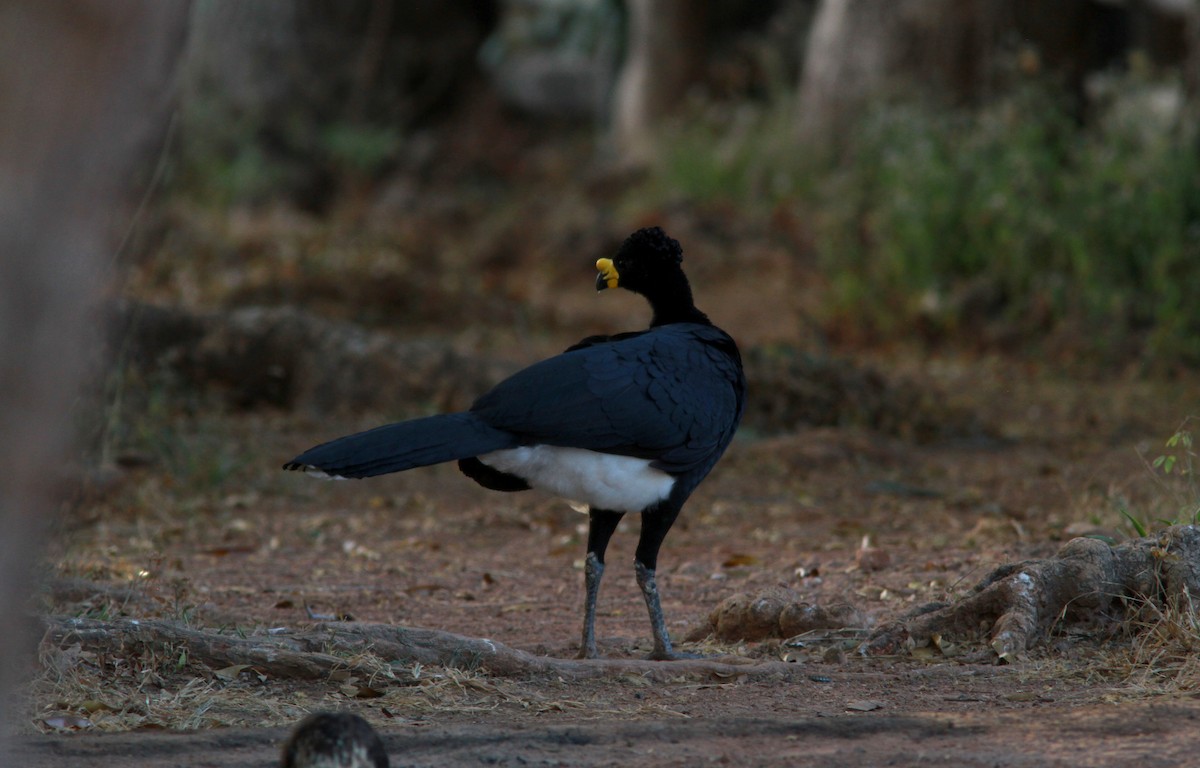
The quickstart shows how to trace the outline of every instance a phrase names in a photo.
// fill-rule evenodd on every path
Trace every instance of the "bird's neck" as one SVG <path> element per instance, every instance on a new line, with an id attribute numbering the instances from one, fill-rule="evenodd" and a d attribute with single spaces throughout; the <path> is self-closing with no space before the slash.
<path id="1" fill-rule="evenodd" d="M 649 327 L 654 327 L 676 323 L 693 323 L 705 325 L 712 325 L 710 320 L 703 312 L 691 305 L 685 312 L 675 311 L 664 312 L 656 310 Z"/>
<path id="2" fill-rule="evenodd" d="M 648 297 L 653 311 L 653 316 L 650 326 L 655 327 L 675 323 L 693 323 L 711 325 L 709 318 L 695 306 L 690 288 L 686 281 L 664 292 Z"/>

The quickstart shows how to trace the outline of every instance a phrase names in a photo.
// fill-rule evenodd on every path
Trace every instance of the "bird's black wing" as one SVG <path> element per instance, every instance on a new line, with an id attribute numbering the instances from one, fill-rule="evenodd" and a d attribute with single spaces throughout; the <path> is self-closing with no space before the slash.
<path id="1" fill-rule="evenodd" d="M 730 440 L 742 413 L 745 385 L 735 347 L 727 335 L 715 327 L 697 324 L 673 324 L 580 347 L 536 364 L 502 382 L 476 402 L 471 411 L 492 427 L 516 434 L 523 442 L 572 447 L 651 459 L 656 467 L 676 474 L 710 467 Z"/>
<path id="2" fill-rule="evenodd" d="M 644 335 L 648 331 L 636 331 L 632 332 L 627 332 L 611 335 L 595 335 L 587 337 L 569 347 L 565 351 L 572 351 L 600 344 L 604 344 Z"/>

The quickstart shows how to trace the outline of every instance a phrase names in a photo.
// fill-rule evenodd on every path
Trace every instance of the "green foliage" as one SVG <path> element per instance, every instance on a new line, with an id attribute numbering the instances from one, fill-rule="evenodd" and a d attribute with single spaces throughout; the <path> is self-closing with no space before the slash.
<path id="1" fill-rule="evenodd" d="M 195 512 L 198 507 L 217 508 L 233 487 L 247 491 L 259 487 L 263 476 L 252 446 L 239 431 L 244 425 L 209 416 L 224 407 L 218 395 L 194 391 L 170 372 L 137 370 L 133 366 L 118 365 L 108 376 L 103 389 L 79 404 L 76 427 L 82 443 L 89 446 L 90 460 L 102 466 L 121 465 L 123 458 L 144 464 L 171 479 L 164 483 L 130 484 L 127 502 L 132 508 L 161 506 Z"/>
<path id="2" fill-rule="evenodd" d="M 1026 116 L 1038 109 L 1006 104 L 975 116 L 941 114 L 914 108 L 894 108 L 871 116 L 856 135 L 851 164 L 834 172 L 836 197 L 825 197 L 824 262 L 847 278 L 861 280 L 870 295 L 902 294 L 883 304 L 912 314 L 922 307 L 935 314 L 949 291 L 957 282 L 985 275 L 1005 294 L 1028 293 L 1037 281 L 1032 265 L 1045 266 L 1046 243 L 1060 225 L 1053 213 L 1063 195 L 1062 180 L 1055 171 L 1062 166 L 1065 149 L 1059 118 L 1027 121 Z M 1042 279 L 1051 283 L 1057 268 L 1050 266 Z M 881 323 L 910 318 L 878 317 Z"/>
<path id="3" fill-rule="evenodd" d="M 812 178 L 812 159 L 796 151 L 794 111 L 788 98 L 778 94 L 770 104 L 745 103 L 731 109 L 714 106 L 668 127 L 658 155 L 651 194 L 660 199 L 685 198 L 695 201 L 733 202 L 752 209 L 767 207 L 796 196 L 806 188 Z"/>
<path id="4" fill-rule="evenodd" d="M 844 138 L 837 158 L 816 157 L 796 146 L 793 105 L 783 99 L 769 107 L 692 120 L 670 133 L 655 182 L 671 196 L 731 201 L 751 211 L 791 205 L 810 224 L 818 256 L 831 285 L 825 316 L 882 338 L 912 336 L 916 327 L 936 338 L 995 325 L 1009 338 L 1040 339 L 1050 330 L 1076 331 L 1071 344 L 1098 358 L 1139 348 L 1147 362 L 1200 364 L 1200 190 L 1200 160 L 1197 132 L 1173 120 L 1102 112 L 1082 127 L 1053 90 L 1028 86 L 975 111 L 951 111 L 916 105 L 881 104 Z M 1135 95 L 1145 84 L 1132 79 L 1122 86 Z"/>
<path id="5" fill-rule="evenodd" d="M 374 178 L 394 160 L 402 145 L 403 131 L 392 125 L 379 125 L 344 119 L 319 121 L 317 117 L 297 112 L 271 129 L 264 128 L 264 116 L 234 112 L 217 99 L 198 94 L 185 102 L 181 115 L 182 130 L 174 181 L 176 187 L 187 195 L 221 208 L 235 204 L 253 204 L 276 198 L 285 198 L 313 184 L 313 179 L 327 174 L 334 181 L 351 181 Z"/>
<path id="6" fill-rule="evenodd" d="M 1156 522 L 1164 527 L 1200 524 L 1200 480 L 1197 476 L 1197 470 L 1200 466 L 1200 455 L 1196 451 L 1191 425 L 1198 417 L 1188 416 L 1165 442 L 1165 450 L 1150 462 L 1150 468 L 1161 480 L 1165 496 L 1174 497 L 1177 511 L 1172 518 L 1159 518 Z M 1122 505 L 1118 510 L 1139 538 L 1147 536 L 1152 529 L 1149 522 L 1136 516 Z"/>
<path id="7" fill-rule="evenodd" d="M 1087 129 L 1075 128 L 1054 100 L 1031 94 L 1016 96 L 975 115 L 950 117 L 909 110 L 887 110 L 868 121 L 855 141 L 860 155 L 843 173 L 840 197 L 826 199 L 825 264 L 846 282 L 856 283 L 851 299 L 866 294 L 883 299 L 872 306 L 853 308 L 883 328 L 908 326 L 917 318 L 949 333 L 962 318 L 963 303 L 953 299 L 966 286 L 983 287 L 991 305 L 986 309 L 1028 336 L 1067 321 L 1080 328 L 1103 327 L 1105 332 L 1081 338 L 1096 352 L 1130 334 L 1148 330 L 1149 353 L 1200 363 L 1200 306 L 1192 299 L 1200 288 L 1200 272 L 1193 267 L 1200 255 L 1200 163 L 1191 132 L 1157 132 L 1126 124 L 1103 124 Z"/>
<path id="8" fill-rule="evenodd" d="M 1146 522 L 1135 516 L 1127 509 L 1123 507 L 1119 511 L 1124 519 L 1129 523 L 1138 538 L 1143 538 L 1147 536 L 1149 531 L 1149 527 Z"/>
<path id="9" fill-rule="evenodd" d="M 256 140 L 257 122 L 252 116 L 235 114 L 221 106 L 221 100 L 202 94 L 184 101 L 180 115 L 182 127 L 178 150 L 178 162 L 172 179 L 173 185 L 199 198 L 220 206 L 265 198 L 286 181 L 286 170 L 268 156 Z"/>
<path id="10" fill-rule="evenodd" d="M 327 126 L 323 136 L 323 147 L 334 167 L 364 177 L 372 176 L 394 158 L 400 146 L 401 136 L 395 128 L 364 125 L 342 122 Z"/>
<path id="11" fill-rule="evenodd" d="M 1152 467 L 1162 474 L 1164 478 L 1173 478 L 1183 485 L 1183 490 L 1178 494 L 1183 517 L 1189 517 L 1193 524 L 1200 518 L 1200 479 L 1197 475 L 1197 470 L 1200 466 L 1200 457 L 1195 446 L 1191 426 L 1197 417 L 1188 416 L 1165 443 L 1165 451 L 1153 460 Z"/>

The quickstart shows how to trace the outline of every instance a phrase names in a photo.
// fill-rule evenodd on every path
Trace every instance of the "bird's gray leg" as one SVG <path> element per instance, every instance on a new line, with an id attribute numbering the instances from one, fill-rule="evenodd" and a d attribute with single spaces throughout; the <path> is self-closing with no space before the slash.
<path id="1" fill-rule="evenodd" d="M 695 655 L 674 651 L 666 626 L 656 581 L 655 571 L 658 551 L 666 534 L 679 513 L 679 506 L 662 506 L 643 512 L 641 533 L 635 561 L 635 576 L 646 603 L 652 628 L 654 647 L 649 658 L 656 660 L 669 660 L 691 658 L 699 658 Z"/>
<path id="2" fill-rule="evenodd" d="M 595 622 L 597 602 L 601 580 L 604 572 L 604 557 L 609 541 L 624 513 L 601 510 L 589 510 L 589 522 L 588 549 L 585 561 L 585 612 L 581 644 L 578 658 L 598 658 L 599 654 L 597 649 L 595 635 Z"/>
<path id="3" fill-rule="evenodd" d="M 648 609 L 654 641 L 654 649 L 650 655 L 651 659 L 665 660 L 676 658 L 672 646 L 666 626 L 656 582 L 655 571 L 648 568 L 639 561 L 635 561 L 635 574 L 638 585 L 642 592 Z"/>
<path id="4" fill-rule="evenodd" d="M 577 658 L 598 658 L 598 652 L 595 639 L 595 621 L 597 600 L 601 580 L 605 567 L 594 552 L 588 552 L 585 561 L 585 613 L 580 651 Z"/>

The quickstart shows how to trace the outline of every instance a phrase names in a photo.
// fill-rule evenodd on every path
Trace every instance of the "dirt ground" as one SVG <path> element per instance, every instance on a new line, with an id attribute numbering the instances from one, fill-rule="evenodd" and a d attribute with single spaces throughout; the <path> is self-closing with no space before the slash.
<path id="1" fill-rule="evenodd" d="M 490 677 L 466 670 L 401 667 L 396 680 L 299 682 L 205 668 L 182 659 L 108 658 L 45 647 L 28 733 L 18 745 L 23 765 L 262 765 L 274 759 L 287 724 L 315 709 L 351 709 L 380 728 L 395 765 L 962 765 L 1185 765 L 1194 753 L 1197 676 L 1186 660 L 1139 642 L 1137 632 L 1071 631 L 1054 636 L 1015 665 L 996 665 L 983 645 L 964 642 L 961 657 L 922 652 L 901 658 L 862 658 L 849 641 L 702 643 L 686 647 L 753 665 L 788 657 L 805 672 L 777 679 L 727 680 L 690 676 L 654 683 L 634 673 L 588 681 Z M 878 623 L 920 602 L 959 595 L 997 563 L 1046 555 L 1078 532 L 1127 536 L 1120 507 L 1153 519 L 1171 514 L 1172 492 L 1148 467 L 1190 393 L 1181 383 L 1065 379 L 1036 369 L 1014 370 L 1001 360 L 927 361 L 930 386 L 970 386 L 981 413 L 1000 428 L 994 437 L 918 444 L 861 429 L 811 429 L 781 437 L 743 436 L 693 498 L 664 549 L 659 580 L 670 628 L 681 639 L 727 596 L 783 584 L 822 604 L 848 600 Z M 244 472 L 268 472 L 297 448 L 354 424 L 303 424 L 287 414 L 258 413 L 193 427 L 189 447 L 241 440 L 262 462 L 252 470 L 240 467 L 214 492 L 179 486 L 153 467 L 132 469 L 105 501 L 82 508 L 61 535 L 55 554 L 56 577 L 77 585 L 61 591 L 50 611 L 67 615 L 169 617 L 199 627 L 305 628 L 314 614 L 451 631 L 554 657 L 571 658 L 577 649 L 582 592 L 583 518 L 558 501 L 530 494 L 490 495 L 445 466 L 361 482 L 326 483 L 284 473 L 244 490 L 235 480 Z M 648 626 L 629 563 L 638 521 L 626 520 L 613 543 L 597 622 L 602 653 L 634 659 L 648 651 Z M 864 536 L 887 556 L 881 567 L 863 569 L 855 561 Z"/>
<path id="2" fill-rule="evenodd" d="M 231 766 L 271 764 L 288 727 L 315 709 L 358 711 L 381 731 L 395 766 L 501 765 L 1162 766 L 1194 764 L 1200 671 L 1193 660 L 1200 631 L 1163 624 L 1061 628 L 1015 663 L 998 665 L 980 636 L 897 657 L 863 657 L 855 651 L 861 632 L 729 643 L 707 639 L 681 646 L 766 674 L 685 674 L 652 681 L 634 667 L 580 682 L 551 675 L 490 676 L 468 665 L 424 666 L 401 659 L 372 659 L 387 675 L 285 679 L 250 664 L 214 669 L 179 647 L 102 652 L 44 641 L 17 756 L 23 766 Z M 43 614 L 106 620 L 154 618 L 245 637 L 301 631 L 332 619 L 435 629 L 493 641 L 540 656 L 569 659 L 577 653 L 583 600 L 584 518 L 559 501 L 538 495 L 487 493 L 447 465 L 369 480 L 329 483 L 278 470 L 283 462 L 318 441 L 387 421 L 387 414 L 215 407 L 206 395 L 166 402 L 152 389 L 140 404 L 107 460 L 109 468 L 63 515 L 49 553 Z M 703 629 L 709 612 L 729 596 L 784 585 L 817 604 L 852 603 L 876 625 L 930 600 L 955 599 L 1002 562 L 1049 556 L 1074 535 L 1100 535 L 1119 541 L 1134 533 L 1122 510 L 1153 527 L 1176 517 L 1192 490 L 1149 466 L 1184 418 L 1200 412 L 1200 396 L 1189 378 L 1071 370 L 1019 356 L 884 349 L 832 351 L 929 392 L 929 400 L 971 413 L 985 429 L 914 439 L 903 432 L 858 426 L 745 429 L 688 504 L 660 556 L 659 585 L 669 627 L 677 640 Z M 633 297 L 591 297 L 591 275 L 566 269 L 505 284 L 522 269 L 499 256 L 481 285 L 459 285 L 469 272 L 452 259 L 430 274 L 404 271 L 394 284 L 431 299 L 413 312 L 432 314 L 451 346 L 531 361 L 584 335 L 638 327 L 645 312 Z M 685 241 L 699 304 L 746 347 L 804 336 L 804 297 L 821 286 L 797 272 L 788 245 L 746 246 L 734 275 L 717 260 L 694 224 L 667 228 Z M 177 303 L 213 280 L 250 302 L 272 293 L 244 281 L 288 272 L 263 251 L 303 252 L 288 241 L 303 224 L 241 222 L 240 247 L 255 258 L 253 271 L 233 249 L 227 265 L 196 259 L 144 264 L 128 289 L 143 298 Z M 631 571 L 638 520 L 627 519 L 612 542 L 597 623 L 600 651 L 610 659 L 639 659 L 649 651 L 649 624 Z M 318 248 L 352 260 L 358 252 L 330 239 Z M 866 567 L 858 559 L 864 541 L 878 551 Z M 298 281 L 275 292 L 302 299 Z M 459 293 L 500 298 L 458 303 Z"/>
<path id="3" fill-rule="evenodd" d="M 777 712 L 723 716 L 715 714 L 690 719 L 601 717 L 555 723 L 498 718 L 485 722 L 442 722 L 386 727 L 382 734 L 393 766 L 495 765 L 499 766 L 732 765 L 876 766 L 939 765 L 990 768 L 1014 766 L 1181 766 L 1194 764 L 1194 736 L 1187 733 L 1197 722 L 1195 702 L 1139 703 L 1122 707 L 1087 705 L 1041 706 L 1037 709 L 966 710 L 936 699 L 920 702 L 930 706 L 903 714 L 785 714 Z M 287 731 L 279 728 L 239 729 L 202 732 L 101 734 L 93 736 L 46 736 L 22 741 L 17 754 L 22 766 L 90 765 L 193 766 L 230 768 L 271 764 Z"/>

